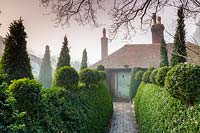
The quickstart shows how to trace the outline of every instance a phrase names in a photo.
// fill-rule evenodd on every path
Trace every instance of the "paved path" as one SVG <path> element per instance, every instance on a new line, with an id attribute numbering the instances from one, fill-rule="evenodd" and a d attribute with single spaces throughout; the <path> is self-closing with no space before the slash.
<path id="1" fill-rule="evenodd" d="M 110 132 L 111 133 L 137 133 L 136 127 L 137 128 L 136 124 L 135 119 L 133 116 L 133 105 L 131 103 L 121 102 L 115 102 L 113 103 L 114 107 L 114 111 L 113 114 L 111 127 Z"/>

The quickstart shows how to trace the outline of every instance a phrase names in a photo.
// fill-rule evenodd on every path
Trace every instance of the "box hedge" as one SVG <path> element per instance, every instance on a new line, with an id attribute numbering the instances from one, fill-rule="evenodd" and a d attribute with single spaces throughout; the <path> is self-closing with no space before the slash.
<path id="1" fill-rule="evenodd" d="M 154 84 L 148 84 L 142 83 L 139 88 L 135 98 L 134 101 L 134 106 L 136 117 L 136 119 L 139 125 L 139 131 L 143 133 L 159 133 L 163 132 L 168 133 L 198 133 L 200 130 L 200 120 L 199 122 L 200 114 L 200 103 L 197 103 L 193 106 L 189 107 L 181 102 L 181 101 L 177 99 L 172 97 L 165 89 Z"/>
<path id="2" fill-rule="evenodd" d="M 147 69 L 136 67 L 134 68 L 132 68 L 131 73 L 130 83 L 129 88 L 129 95 L 131 99 L 135 97 L 138 87 L 141 81 L 142 80 L 137 80 L 136 77 L 136 73 L 139 71 L 144 71 Z"/>
<path id="3" fill-rule="evenodd" d="M 170 69 L 170 67 L 165 66 L 160 68 L 159 67 L 156 77 L 156 84 L 162 87 L 163 85 L 164 87 L 165 81 L 165 80 L 167 73 Z"/>
<path id="4" fill-rule="evenodd" d="M 200 66 L 191 64 L 178 64 L 170 70 L 167 74 L 167 76 L 165 82 L 165 87 L 168 92 L 174 97 L 179 99 L 184 103 L 191 105 L 192 105 L 195 99 L 199 97 L 200 97 Z"/>

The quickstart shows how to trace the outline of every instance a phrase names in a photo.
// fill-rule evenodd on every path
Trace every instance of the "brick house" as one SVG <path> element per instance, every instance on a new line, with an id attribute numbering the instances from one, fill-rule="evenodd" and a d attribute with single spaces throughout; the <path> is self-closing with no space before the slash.
<path id="1" fill-rule="evenodd" d="M 121 48 L 113 53 L 109 55 L 108 54 L 108 39 L 106 36 L 106 31 L 107 30 L 103 29 L 103 36 L 101 39 L 101 55 L 102 59 L 91 66 L 91 68 L 95 68 L 99 65 L 103 65 L 105 67 L 107 74 L 108 79 L 107 82 L 113 97 L 124 98 L 128 98 L 129 96 L 129 84 L 130 80 L 131 68 L 136 67 L 146 68 L 151 67 L 155 67 L 155 68 L 159 67 L 160 59 L 160 42 L 163 37 L 164 39 L 164 26 L 161 22 L 161 17 L 158 17 L 156 23 L 156 15 L 154 14 L 152 18 L 153 18 L 153 24 L 151 28 L 152 36 L 152 43 L 150 44 L 129 44 L 125 45 Z M 188 58 L 188 62 L 195 63 L 199 60 L 195 54 L 195 52 L 200 52 L 197 46 L 193 44 L 189 43 L 186 43 L 187 49 Z M 171 58 L 172 48 L 172 43 L 168 43 L 167 46 L 169 59 Z"/>

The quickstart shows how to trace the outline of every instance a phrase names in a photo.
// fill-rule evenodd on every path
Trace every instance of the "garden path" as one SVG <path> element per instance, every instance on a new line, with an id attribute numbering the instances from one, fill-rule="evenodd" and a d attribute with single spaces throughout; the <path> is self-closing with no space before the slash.
<path id="1" fill-rule="evenodd" d="M 138 133 L 137 128 L 136 122 L 133 111 L 134 111 L 133 106 L 134 105 L 129 102 L 113 102 L 114 109 L 113 113 L 112 122 L 111 126 L 110 133 Z"/>

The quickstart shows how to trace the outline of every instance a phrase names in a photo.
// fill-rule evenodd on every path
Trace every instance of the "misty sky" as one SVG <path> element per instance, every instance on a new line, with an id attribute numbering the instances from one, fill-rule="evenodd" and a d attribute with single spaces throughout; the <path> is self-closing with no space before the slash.
<path id="1" fill-rule="evenodd" d="M 49 11 L 41 6 L 39 0 L 0 0 L 0 11 L 3 11 L 0 15 L 0 22 L 2 25 L 0 28 L 0 36 L 6 37 L 4 36 L 8 31 L 8 27 L 12 21 L 20 18 L 20 15 L 24 19 L 25 31 L 28 33 L 27 44 L 30 52 L 42 58 L 45 49 L 45 45 L 50 45 L 51 55 L 58 57 L 62 44 L 65 33 L 68 37 L 69 45 L 71 48 L 70 55 L 73 60 L 81 60 L 82 54 L 83 49 L 86 48 L 88 53 L 89 63 L 91 64 L 99 60 L 101 56 L 100 55 L 100 39 L 102 36 L 102 27 L 108 28 L 111 22 L 106 15 L 106 12 L 102 12 L 98 15 L 99 17 L 100 23 L 102 23 L 102 26 L 97 28 L 94 28 L 90 26 L 81 26 L 73 22 L 70 27 L 55 27 L 53 19 L 53 15 L 45 15 Z M 117 39 L 112 41 L 109 45 L 109 53 L 111 53 L 128 43 L 135 44 L 147 43 L 151 43 L 151 34 L 150 30 L 144 34 L 140 33 L 133 37 L 132 41 L 128 41 L 124 40 L 122 41 L 120 37 Z M 173 33 L 175 28 L 176 21 L 175 12 L 174 10 L 170 10 L 161 14 L 158 14 L 162 16 L 162 22 L 167 30 Z M 188 23 L 187 27 L 187 31 L 188 35 L 192 35 L 194 31 L 194 25 Z M 165 38 L 167 42 L 172 41 L 172 38 L 165 33 Z"/>

